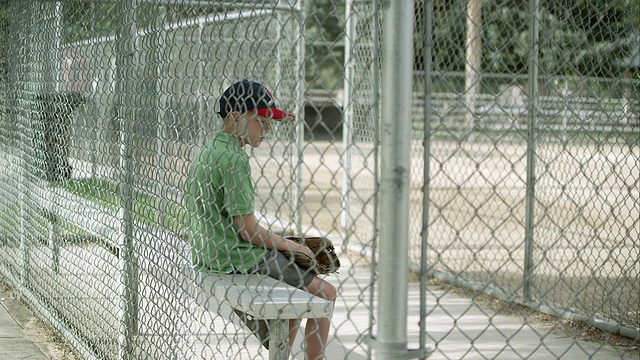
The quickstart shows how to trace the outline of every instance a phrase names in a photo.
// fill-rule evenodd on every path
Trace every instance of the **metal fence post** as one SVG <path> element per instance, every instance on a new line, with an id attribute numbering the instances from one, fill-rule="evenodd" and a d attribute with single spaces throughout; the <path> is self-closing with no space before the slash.
<path id="1" fill-rule="evenodd" d="M 20 237 L 19 252 L 20 256 L 19 263 L 20 267 L 18 277 L 21 286 L 28 286 L 29 276 L 29 256 L 30 246 L 29 241 L 31 228 L 30 225 L 30 214 L 29 203 L 31 202 L 30 197 L 33 186 L 31 182 L 32 178 L 30 159 L 33 159 L 33 148 L 29 143 L 33 137 L 33 114 L 29 112 L 25 116 L 23 111 L 22 116 L 18 115 L 16 118 L 17 129 L 21 136 L 17 139 L 17 143 L 20 149 L 19 151 L 21 168 L 20 175 L 20 190 L 18 198 L 20 205 Z M 25 40 L 31 37 L 31 27 L 29 23 L 26 27 L 15 33 L 16 40 L 13 44 L 17 49 L 24 47 L 20 54 L 23 59 L 22 64 L 25 68 L 30 70 L 32 66 L 31 44 Z M 33 89 L 28 88 L 34 83 L 32 79 L 28 78 L 25 84 L 19 87 L 20 94 L 16 102 L 18 108 L 22 107 L 26 104 L 31 111 L 34 101 L 24 102 L 24 99 L 33 99 L 29 96 L 34 93 Z M 32 4 L 19 5 L 12 3 L 16 13 L 20 10 L 24 11 L 23 14 L 28 14 L 29 21 L 33 20 Z M 26 71 L 27 76 L 32 77 L 32 71 Z M 20 122 L 23 124 L 23 128 L 19 130 Z M 19 104 L 22 99 L 23 103 Z M 18 120 L 22 117 L 22 121 Z"/>
<path id="2" fill-rule="evenodd" d="M 535 189 L 536 175 L 535 171 L 536 149 L 536 123 L 538 104 L 538 99 L 537 95 L 538 89 L 538 59 L 539 45 L 538 41 L 539 35 L 539 0 L 530 0 L 530 9 L 529 13 L 530 19 L 530 34 L 529 39 L 530 43 L 529 68 L 529 83 L 527 139 L 527 163 L 525 211 L 525 243 L 524 266 L 523 289 L 523 297 L 527 300 L 531 300 L 531 296 L 533 277 L 533 263 L 534 219 Z"/>
<path id="3" fill-rule="evenodd" d="M 156 185 L 157 193 L 159 196 L 158 222 L 163 226 L 167 225 L 166 218 L 167 210 L 166 212 L 167 200 L 162 196 L 166 175 L 163 150 L 168 137 L 168 125 L 165 120 L 167 104 L 166 86 L 163 76 L 163 68 L 158 59 L 162 59 L 166 50 L 166 30 L 164 24 L 167 14 L 167 10 L 165 6 L 159 6 L 155 21 L 155 27 L 156 33 L 154 34 L 155 40 L 153 43 L 154 48 L 151 56 L 155 56 L 154 62 L 156 62 L 154 71 L 155 81 L 155 101 L 158 107 L 156 114 L 156 169 L 158 173 L 158 180 Z M 199 94 L 198 103 L 199 124 L 202 124 L 202 94 Z M 199 61 L 198 73 L 201 75 L 201 65 Z"/>
<path id="4" fill-rule="evenodd" d="M 116 92 L 118 112 L 118 119 L 120 123 L 120 169 L 121 178 L 119 186 L 120 190 L 120 208 L 119 215 L 121 223 L 121 230 L 119 242 L 119 271 L 121 279 L 119 315 L 120 320 L 118 336 L 118 359 L 128 359 L 132 356 L 134 335 L 137 331 L 138 281 L 138 272 L 137 261 L 134 251 L 133 222 L 133 178 L 134 174 L 133 153 L 134 128 L 136 119 L 135 111 L 130 105 L 130 97 L 135 94 L 133 87 L 135 80 L 131 71 L 135 63 L 137 30 L 135 13 L 137 6 L 137 0 L 122 0 L 119 5 L 122 12 L 122 22 L 116 42 L 118 49 L 116 57 Z"/>
<path id="5" fill-rule="evenodd" d="M 482 7 L 483 1 L 479 0 L 467 0 L 467 18 L 466 51 L 465 74 L 465 104 L 466 108 L 465 117 L 465 131 L 469 132 L 469 137 L 474 127 L 474 119 L 476 115 L 476 99 L 478 95 L 480 86 L 482 33 Z"/>
<path id="6" fill-rule="evenodd" d="M 298 119 L 304 119 L 304 107 L 306 85 L 305 82 L 305 64 L 304 66 L 306 37 L 305 36 L 305 16 L 309 3 L 302 0 L 297 0 L 295 7 L 295 17 L 299 24 L 296 42 L 296 72 L 299 80 L 296 82 L 295 107 L 296 115 Z M 295 229 L 297 233 L 302 233 L 302 217 L 304 210 L 303 206 L 304 202 L 303 176 L 304 164 L 304 155 L 303 157 L 305 127 L 304 122 L 300 120 L 296 122 L 295 133 L 295 147 L 297 162 L 294 167 L 295 172 L 294 177 L 295 184 L 293 217 Z M 278 73 L 278 82 L 282 76 Z"/>
<path id="7" fill-rule="evenodd" d="M 432 29 L 433 25 L 433 0 L 426 0 L 423 5 L 424 27 L 423 59 L 424 63 L 424 135 L 423 139 L 424 143 L 423 164 L 423 210 L 421 234 L 420 281 L 420 330 L 419 345 L 421 349 L 426 348 L 427 342 L 426 322 L 427 320 L 427 308 L 426 299 L 427 295 L 428 245 L 429 226 L 430 184 L 431 134 L 432 110 L 433 106 L 432 101 L 432 59 L 433 37 Z"/>
<path id="8" fill-rule="evenodd" d="M 378 297 L 378 314 L 377 337 L 369 342 L 377 353 L 377 359 L 390 359 L 407 358 L 407 322 L 408 239 L 410 162 L 411 112 L 413 81 L 413 27 L 414 11 L 413 0 L 387 2 L 383 10 L 383 60 L 381 101 L 382 105 L 381 144 L 380 201 L 380 231 L 378 271 L 380 275 Z"/>
<path id="9" fill-rule="evenodd" d="M 380 83 L 381 81 L 381 40 L 381 11 L 382 5 L 380 1 L 374 0 L 373 5 L 372 38 L 371 58 L 373 66 L 371 70 L 372 76 L 372 91 L 371 106 L 373 134 L 373 142 L 374 146 L 373 153 L 373 171 L 374 179 L 380 179 L 380 164 L 381 120 L 381 107 L 380 103 L 381 91 Z M 375 309 L 375 274 L 377 261 L 375 249 L 378 248 L 379 215 L 378 211 L 380 202 L 380 191 L 374 185 L 373 200 L 373 210 L 372 223 L 374 224 L 371 242 L 371 247 L 375 250 L 371 252 L 371 262 L 370 266 L 371 280 L 370 301 L 369 305 L 371 309 Z M 369 333 L 372 334 L 375 321 L 373 311 L 369 316 Z M 371 349 L 368 349 L 368 357 L 371 358 Z"/>
<path id="10" fill-rule="evenodd" d="M 63 14 L 63 6 L 61 1 L 56 1 L 53 6 L 54 10 L 55 25 L 54 27 L 53 34 L 54 44 L 53 42 L 54 51 L 52 51 L 54 59 L 58 59 L 62 58 L 62 36 L 63 20 L 62 22 Z M 58 63 L 52 67 L 54 85 L 53 86 L 55 92 L 59 92 L 61 89 L 61 73 L 60 64 Z"/>
<path id="11" fill-rule="evenodd" d="M 356 18 L 353 12 L 353 4 L 352 0 L 346 0 L 345 9 L 345 49 L 344 60 L 345 68 L 343 88 L 344 94 L 343 123 L 343 154 L 342 158 L 343 164 L 343 177 L 341 193 L 342 197 L 342 203 L 341 224 L 345 234 L 345 246 L 349 246 L 350 236 L 350 201 L 351 183 L 350 179 L 351 169 L 352 124 L 353 120 L 353 106 L 351 96 L 351 84 L 354 80 L 353 72 L 354 64 L 354 60 L 352 54 L 352 45 L 356 32 L 355 28 L 356 22 Z"/>

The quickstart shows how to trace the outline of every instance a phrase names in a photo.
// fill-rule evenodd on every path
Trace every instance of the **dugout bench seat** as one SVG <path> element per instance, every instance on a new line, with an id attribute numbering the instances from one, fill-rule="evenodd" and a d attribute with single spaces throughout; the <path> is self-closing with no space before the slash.
<path id="1" fill-rule="evenodd" d="M 218 312 L 218 303 L 209 301 L 209 297 L 214 297 L 218 302 L 227 304 L 233 309 L 246 314 L 257 320 L 265 320 L 269 325 L 269 360 L 281 360 L 288 359 L 288 325 L 290 319 L 321 318 L 328 318 L 332 316 L 333 306 L 332 302 L 313 295 L 284 283 L 265 276 L 257 275 L 205 273 L 196 269 L 191 269 L 191 275 L 196 287 L 195 297 L 197 304 L 212 312 Z"/>
<path id="2" fill-rule="evenodd" d="M 263 320 L 268 323 L 268 344 L 270 360 L 284 360 L 288 358 L 288 324 L 290 319 L 321 318 L 331 318 L 333 311 L 333 303 L 266 276 L 234 274 L 229 275 L 203 272 L 187 264 L 185 274 L 194 288 L 187 291 L 194 297 L 197 304 L 208 311 L 219 313 L 218 305 L 225 303 L 238 313 L 246 314 L 258 321 Z M 113 211 L 103 206 L 62 189 L 54 187 L 44 187 L 33 196 L 39 208 L 45 212 L 51 223 L 49 242 L 53 257 L 52 265 L 57 272 L 58 260 L 58 247 L 56 241 L 58 234 L 58 219 L 62 218 L 92 235 L 115 255 L 119 256 L 119 245 L 117 241 L 120 229 L 119 219 Z M 217 301 L 210 301 L 212 297 Z"/>

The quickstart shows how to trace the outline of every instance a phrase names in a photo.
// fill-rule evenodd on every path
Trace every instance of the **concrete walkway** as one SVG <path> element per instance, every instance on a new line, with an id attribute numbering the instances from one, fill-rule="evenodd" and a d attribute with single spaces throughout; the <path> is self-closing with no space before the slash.
<path id="1" fill-rule="evenodd" d="M 547 330 L 534 327 L 519 317 L 496 315 L 493 310 L 484 309 L 469 299 L 461 297 L 438 287 L 432 286 L 428 293 L 428 312 L 427 327 L 429 344 L 435 351 L 429 359 L 599 359 L 606 360 L 621 359 L 638 360 L 637 354 L 625 354 L 618 349 L 551 333 Z M 0 360 L 39 359 L 64 360 L 76 359 L 61 343 L 56 341 L 47 328 L 36 320 L 32 311 L 5 286 L 0 283 Z M 340 283 L 342 293 L 336 307 L 332 323 L 334 327 L 328 348 L 329 359 L 343 359 L 362 360 L 367 359 L 366 348 L 361 338 L 368 325 L 368 310 L 365 306 L 353 307 L 349 305 L 351 299 L 361 296 L 361 287 L 367 280 L 366 269 L 359 269 L 348 277 L 334 278 L 334 283 Z M 418 345 L 419 297 L 418 284 L 412 282 L 409 287 L 408 335 L 410 348 Z M 244 329 L 238 327 L 240 338 L 252 337 L 247 331 L 244 337 L 240 334 Z M 247 354 L 247 359 L 256 357 Z"/>
<path id="2" fill-rule="evenodd" d="M 3 283 L 4 279 L 0 276 L 0 360 L 71 360 L 77 358 L 63 344 L 55 340 L 54 336 L 44 324 L 36 318 L 34 314 L 16 295 L 12 290 Z"/>
<path id="3" fill-rule="evenodd" d="M 437 286 L 431 286 L 428 292 L 428 314 L 427 325 L 429 344 L 435 351 L 429 359 L 598 359 L 606 360 L 621 359 L 637 360 L 637 354 L 625 354 L 618 349 L 551 333 L 546 329 L 536 328 L 519 317 L 496 315 L 495 311 L 483 308 L 472 301 Z M 0 359 L 6 360 L 23 359 L 41 359 L 64 360 L 77 359 L 50 334 L 47 328 L 36 320 L 32 311 L 0 282 Z M 330 279 L 343 290 L 334 312 L 332 333 L 328 347 L 329 360 L 334 359 L 364 360 L 368 358 L 361 336 L 367 331 L 369 309 L 365 306 L 351 307 L 352 299 L 362 295 L 360 287 L 368 282 L 368 268 L 357 268 L 348 276 L 339 275 Z M 410 349 L 417 347 L 419 336 L 419 284 L 411 282 L 409 286 L 408 337 Z M 244 345 L 251 343 L 251 335 L 246 331 L 245 337 L 241 334 L 245 329 L 238 327 L 238 336 L 249 339 Z M 247 354 L 247 359 L 262 358 L 254 354 Z M 215 342 L 216 335 L 209 333 L 207 337 Z M 375 352 L 371 358 L 375 359 Z"/>
<path id="4" fill-rule="evenodd" d="M 638 353 L 624 354 L 621 350 L 607 345 L 579 340 L 567 335 L 555 334 L 548 329 L 529 324 L 523 316 L 508 316 L 497 314 L 495 310 L 483 307 L 469 298 L 462 297 L 438 285 L 429 285 L 427 292 L 427 336 L 428 346 L 434 350 L 429 360 L 460 359 L 541 359 L 565 359 L 570 360 L 593 359 L 606 360 L 621 359 L 638 360 Z M 329 347 L 330 353 L 337 357 L 327 359 L 366 359 L 366 346 L 358 346 L 347 339 L 355 339 L 364 332 L 368 323 L 368 310 L 364 305 L 357 308 L 350 307 L 348 301 L 362 295 L 360 287 L 368 281 L 368 268 L 357 267 L 351 274 L 339 274 L 333 283 L 340 283 L 342 303 L 337 302 L 332 323 L 338 327 L 330 340 Z M 417 348 L 419 344 L 420 285 L 416 282 L 410 282 L 408 292 L 408 310 L 407 331 L 409 348 Z M 349 331 L 349 325 L 354 327 L 353 331 Z"/>

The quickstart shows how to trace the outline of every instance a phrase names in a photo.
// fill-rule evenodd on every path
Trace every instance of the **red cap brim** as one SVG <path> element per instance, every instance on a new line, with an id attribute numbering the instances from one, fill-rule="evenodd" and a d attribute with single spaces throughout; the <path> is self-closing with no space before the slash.
<path id="1" fill-rule="evenodd" d="M 257 111 L 258 115 L 270 118 L 274 120 L 281 120 L 287 118 L 296 119 L 293 115 L 276 108 L 258 108 Z"/>

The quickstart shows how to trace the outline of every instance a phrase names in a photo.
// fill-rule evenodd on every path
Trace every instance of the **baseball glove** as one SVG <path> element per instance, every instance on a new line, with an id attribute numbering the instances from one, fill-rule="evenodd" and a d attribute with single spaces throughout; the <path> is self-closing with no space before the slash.
<path id="1" fill-rule="evenodd" d="M 303 244 L 312 250 L 315 255 L 315 260 L 304 253 L 292 251 L 282 251 L 290 260 L 292 257 L 297 265 L 306 270 L 311 270 L 320 275 L 324 275 L 334 273 L 340 268 L 340 262 L 332 242 L 330 239 L 322 237 L 307 237 L 287 236 L 286 239 L 292 240 L 298 243 Z"/>

